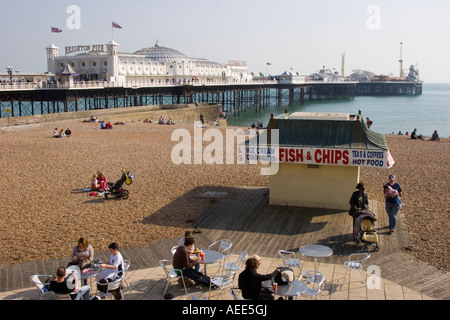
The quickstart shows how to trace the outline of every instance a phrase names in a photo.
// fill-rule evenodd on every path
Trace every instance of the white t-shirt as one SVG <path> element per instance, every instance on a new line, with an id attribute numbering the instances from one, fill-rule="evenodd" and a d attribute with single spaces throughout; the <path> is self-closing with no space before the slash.
<path id="1" fill-rule="evenodd" d="M 97 281 L 101 279 L 115 279 L 116 275 L 119 277 L 123 276 L 123 258 L 120 252 L 118 252 L 115 256 L 111 254 L 109 264 L 113 265 L 117 268 L 113 269 L 108 269 L 104 270 L 97 275 Z"/>

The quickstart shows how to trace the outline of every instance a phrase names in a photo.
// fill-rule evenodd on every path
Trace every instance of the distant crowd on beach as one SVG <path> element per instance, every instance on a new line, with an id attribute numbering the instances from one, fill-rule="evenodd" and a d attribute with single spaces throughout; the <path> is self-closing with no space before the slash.
<path id="1" fill-rule="evenodd" d="M 72 135 L 72 133 L 70 129 L 68 127 L 65 131 L 62 127 L 59 131 L 58 128 L 55 128 L 53 131 L 53 137 L 56 138 L 62 138 L 71 137 Z"/>
<path id="2" fill-rule="evenodd" d="M 91 116 L 90 119 L 85 120 L 82 122 L 89 123 L 99 123 L 100 125 L 99 130 L 108 129 L 113 129 L 113 126 L 110 121 L 103 121 L 94 116 Z M 64 130 L 63 128 L 59 131 L 56 127 L 53 131 L 53 137 L 58 138 L 63 138 L 72 136 L 72 133 L 70 129 Z M 158 119 L 156 123 L 162 125 L 176 125 L 171 116 L 166 122 L 162 114 Z M 201 124 L 201 127 L 206 127 L 205 121 L 205 117 L 201 112 L 199 116 Z M 226 119 L 226 115 L 225 111 L 221 111 L 219 115 L 219 119 Z M 142 123 L 154 123 L 150 118 L 146 118 Z M 217 120 L 213 120 L 211 124 L 214 126 L 219 126 L 219 122 Z M 113 124 L 115 125 L 124 125 L 126 124 L 120 121 Z M 262 123 L 258 120 L 258 126 L 262 127 Z M 255 127 L 255 124 L 251 125 Z"/>
<path id="3" fill-rule="evenodd" d="M 246 134 L 259 134 L 259 130 L 262 129 L 264 129 L 263 123 L 259 120 L 255 123 L 254 121 L 248 128 L 246 132 Z"/>
<path id="4" fill-rule="evenodd" d="M 437 130 L 436 131 L 435 129 L 430 138 L 426 139 L 425 138 L 422 134 L 418 134 L 417 131 L 416 127 L 412 132 L 410 136 L 412 140 L 419 139 L 425 141 L 439 141 L 440 139 Z M 404 134 L 400 131 L 396 134 L 399 135 L 404 135 L 408 136 L 409 135 L 408 131 Z M 395 135 L 394 131 L 393 133 L 392 131 L 391 135 Z"/>

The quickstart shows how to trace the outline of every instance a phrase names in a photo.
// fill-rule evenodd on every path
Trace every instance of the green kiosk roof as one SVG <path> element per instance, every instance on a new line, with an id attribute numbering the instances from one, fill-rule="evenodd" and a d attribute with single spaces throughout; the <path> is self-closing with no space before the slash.
<path id="1" fill-rule="evenodd" d="M 268 141 L 270 144 L 271 129 L 279 129 L 279 146 L 300 147 L 335 148 L 346 149 L 388 150 L 384 134 L 377 133 L 370 130 L 366 125 L 361 116 L 352 115 L 340 113 L 298 113 L 285 114 L 271 118 L 267 127 L 268 133 Z"/>

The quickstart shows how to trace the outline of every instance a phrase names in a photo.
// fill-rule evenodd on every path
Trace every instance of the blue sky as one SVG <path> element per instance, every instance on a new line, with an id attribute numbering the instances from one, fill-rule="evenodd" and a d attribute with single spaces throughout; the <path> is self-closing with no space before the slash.
<path id="1" fill-rule="evenodd" d="M 314 1 L 292 0 L 132 0 L 128 1 L 104 0 L 87 1 L 81 0 L 0 1 L 2 16 L 0 20 L 0 72 L 4 72 L 6 66 L 11 65 L 24 72 L 46 72 L 45 47 L 51 43 L 50 26 L 62 28 L 63 33 L 53 35 L 54 42 L 63 54 L 63 48 L 68 45 L 103 44 L 111 41 L 111 24 L 113 20 L 121 25 L 124 29 L 114 31 L 114 40 L 119 43 L 121 52 L 134 52 L 142 48 L 153 46 L 158 39 L 159 45 L 175 49 L 191 57 L 199 57 L 223 63 L 229 60 L 246 60 L 249 71 L 266 73 L 266 62 L 271 62 L 268 72 L 276 75 L 292 69 L 303 74 L 311 74 L 324 66 L 341 72 L 341 56 L 345 52 L 345 74 L 349 74 L 355 69 L 364 69 L 380 74 L 399 74 L 400 42 L 403 42 L 403 57 L 405 70 L 410 64 L 418 65 L 421 79 L 428 82 L 450 82 L 450 43 L 447 38 L 450 33 L 450 0 L 369 0 L 318 0 Z M 80 9 L 80 29 L 68 29 L 67 22 L 71 15 L 66 12 L 69 5 L 77 5 Z"/>

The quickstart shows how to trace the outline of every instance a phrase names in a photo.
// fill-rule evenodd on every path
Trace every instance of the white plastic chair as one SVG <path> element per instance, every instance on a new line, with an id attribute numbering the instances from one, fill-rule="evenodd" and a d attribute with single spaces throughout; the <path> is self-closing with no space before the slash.
<path id="1" fill-rule="evenodd" d="M 309 298 L 315 297 L 319 294 L 322 289 L 322 286 L 325 280 L 325 279 L 324 275 L 320 272 L 316 271 L 307 271 L 300 276 L 299 280 L 305 282 L 308 287 L 306 291 L 300 294 L 305 297 L 311 297 Z"/>
<path id="2" fill-rule="evenodd" d="M 243 269 L 244 264 L 247 257 L 248 257 L 248 253 L 245 251 L 238 251 L 227 255 L 223 258 L 224 263 L 223 261 L 222 267 L 223 269 L 226 273 L 231 272 L 237 272 Z M 230 260 L 236 256 L 237 254 L 237 258 L 234 260 Z"/>
<path id="3" fill-rule="evenodd" d="M 370 254 L 368 253 L 355 253 L 350 255 L 348 259 L 348 260 L 344 262 L 344 267 L 346 271 L 344 278 L 344 283 L 346 278 L 348 270 L 358 270 L 360 273 L 362 279 L 361 283 L 365 285 L 366 285 L 366 279 L 363 272 L 363 263 L 370 258 Z"/>
<path id="4" fill-rule="evenodd" d="M 208 299 L 205 294 L 199 293 L 190 293 L 192 294 L 188 294 L 183 300 L 208 300 Z"/>
<path id="5" fill-rule="evenodd" d="M 174 255 L 178 247 L 179 246 L 175 246 L 171 248 L 171 252 L 173 256 Z"/>
<path id="6" fill-rule="evenodd" d="M 54 292 L 50 291 L 44 284 L 41 279 L 47 279 L 53 277 L 50 275 L 34 275 L 30 277 L 30 281 L 34 284 L 35 284 L 38 290 L 37 297 L 36 295 L 36 300 L 42 300 L 43 297 L 50 296 L 51 296 L 54 300 L 55 296 Z"/>
<path id="7" fill-rule="evenodd" d="M 236 272 L 232 272 L 227 274 L 216 276 L 211 277 L 209 292 L 209 298 L 211 295 L 211 291 L 213 286 L 219 287 L 222 300 L 223 300 L 223 290 L 226 289 L 233 287 L 234 283 L 234 280 Z"/>
<path id="8" fill-rule="evenodd" d="M 177 279 L 181 278 L 184 288 L 186 296 L 188 294 L 185 281 L 182 270 L 180 269 L 174 269 L 172 266 L 172 262 L 168 260 L 160 260 L 159 263 L 160 265 L 163 269 L 166 275 L 166 279 L 167 283 L 164 290 L 163 295 L 165 295 L 167 291 L 169 285 L 172 279 Z"/>
<path id="9" fill-rule="evenodd" d="M 300 275 L 302 270 L 303 266 L 302 262 L 297 258 L 295 252 L 284 250 L 280 250 L 277 252 L 277 256 L 279 256 L 282 260 L 285 266 L 286 267 L 294 269 L 298 269 L 298 275 Z"/>
<path id="10" fill-rule="evenodd" d="M 227 239 L 221 239 L 209 245 L 208 249 L 215 250 L 223 254 L 231 248 L 232 244 L 231 240 Z"/>

